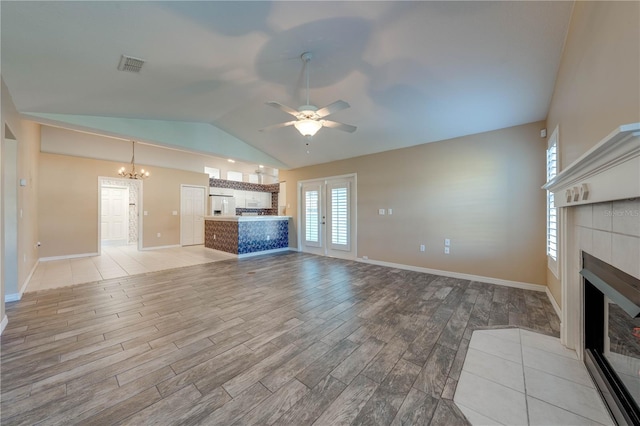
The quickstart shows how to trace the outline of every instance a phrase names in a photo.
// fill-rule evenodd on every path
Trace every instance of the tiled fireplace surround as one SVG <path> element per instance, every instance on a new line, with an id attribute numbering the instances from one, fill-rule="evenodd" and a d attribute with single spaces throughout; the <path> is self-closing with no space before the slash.
<path id="1" fill-rule="evenodd" d="M 566 169 L 551 184 L 545 185 L 554 192 L 559 211 L 559 225 L 560 249 L 558 273 L 562 284 L 561 319 L 561 341 L 567 347 L 576 351 L 580 359 L 584 358 L 583 315 L 583 280 L 579 273 L 582 268 L 582 250 L 635 277 L 640 278 L 640 123 L 620 127 Z"/>

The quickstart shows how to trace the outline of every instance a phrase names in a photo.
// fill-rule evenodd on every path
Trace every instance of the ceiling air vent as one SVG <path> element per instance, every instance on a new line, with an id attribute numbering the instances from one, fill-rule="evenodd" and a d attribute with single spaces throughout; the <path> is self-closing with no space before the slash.
<path id="1" fill-rule="evenodd" d="M 118 66 L 118 70 L 136 73 L 140 72 L 141 68 L 145 61 L 141 59 L 136 58 L 123 55 L 122 54 L 120 62 Z"/>

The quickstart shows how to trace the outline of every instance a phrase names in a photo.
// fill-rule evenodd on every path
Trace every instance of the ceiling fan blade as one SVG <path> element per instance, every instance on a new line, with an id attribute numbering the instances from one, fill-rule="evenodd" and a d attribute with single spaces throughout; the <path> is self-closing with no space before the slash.
<path id="1" fill-rule="evenodd" d="M 299 111 L 287 106 L 274 101 L 269 101 L 271 102 L 266 102 L 267 105 L 277 108 L 284 112 L 297 117 L 299 113 Z"/>
<path id="2" fill-rule="evenodd" d="M 347 102 L 340 100 L 337 101 L 332 103 L 316 111 L 316 114 L 321 118 L 325 117 L 336 112 L 351 107 Z"/>
<path id="3" fill-rule="evenodd" d="M 292 121 L 286 122 L 285 123 L 281 123 L 273 125 L 260 129 L 261 132 L 269 131 L 280 128 L 290 126 L 296 123 L 298 121 L 296 120 Z"/>
<path id="4" fill-rule="evenodd" d="M 338 122 L 326 120 L 322 120 L 322 123 L 324 127 L 334 128 L 340 130 L 352 133 L 356 131 L 357 127 L 352 125 L 350 125 Z"/>

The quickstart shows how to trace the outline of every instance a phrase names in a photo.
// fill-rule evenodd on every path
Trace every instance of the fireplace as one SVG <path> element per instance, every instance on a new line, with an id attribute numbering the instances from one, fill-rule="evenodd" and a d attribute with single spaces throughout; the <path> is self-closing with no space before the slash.
<path id="1" fill-rule="evenodd" d="M 640 280 L 583 251 L 583 267 L 580 273 L 584 278 L 584 358 L 587 368 L 597 385 L 612 415 L 618 424 L 640 424 Z"/>

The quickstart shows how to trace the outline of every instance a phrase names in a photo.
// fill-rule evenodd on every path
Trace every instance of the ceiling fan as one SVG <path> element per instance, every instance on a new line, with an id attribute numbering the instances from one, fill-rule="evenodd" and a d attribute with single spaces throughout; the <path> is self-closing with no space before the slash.
<path id="1" fill-rule="evenodd" d="M 324 119 L 326 117 L 336 112 L 351 107 L 346 101 L 339 100 L 319 109 L 315 106 L 310 104 L 309 99 L 309 63 L 312 57 L 311 52 L 305 52 L 300 56 L 306 69 L 306 105 L 300 106 L 297 110 L 274 101 L 268 102 L 266 104 L 279 109 L 295 117 L 295 120 L 277 124 L 262 129 L 259 131 L 269 131 L 275 129 L 293 125 L 302 135 L 310 137 L 316 134 L 318 130 L 323 127 L 332 128 L 352 133 L 358 127 L 338 122 Z"/>

